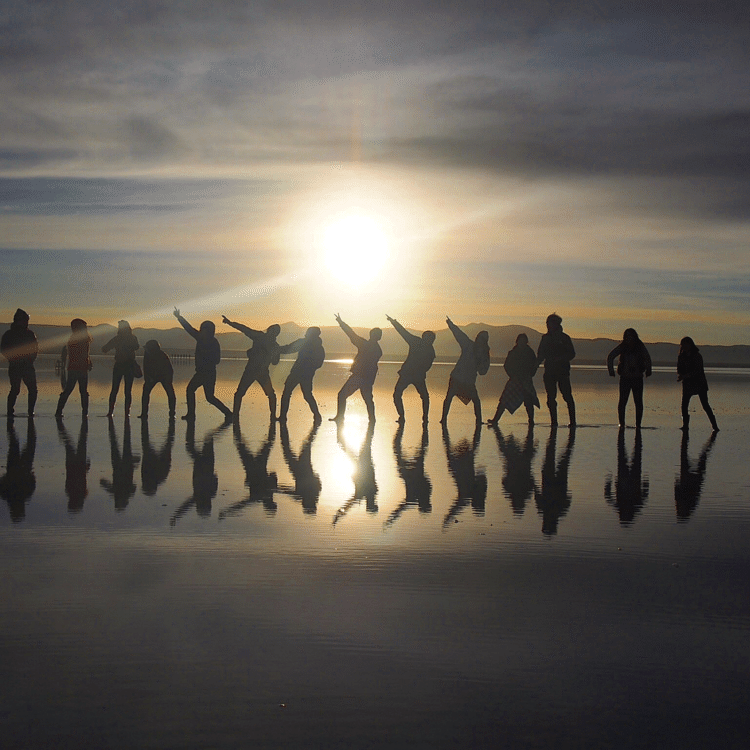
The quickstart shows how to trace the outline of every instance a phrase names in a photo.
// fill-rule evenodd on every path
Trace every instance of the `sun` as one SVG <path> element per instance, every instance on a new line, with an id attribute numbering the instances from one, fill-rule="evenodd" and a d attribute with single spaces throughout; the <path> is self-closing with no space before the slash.
<path id="1" fill-rule="evenodd" d="M 383 226 L 374 217 L 361 213 L 353 212 L 335 217 L 323 227 L 320 238 L 320 244 L 326 269 L 334 278 L 350 287 L 357 288 L 365 285 L 379 276 L 388 259 L 389 251 L 389 242 Z"/>

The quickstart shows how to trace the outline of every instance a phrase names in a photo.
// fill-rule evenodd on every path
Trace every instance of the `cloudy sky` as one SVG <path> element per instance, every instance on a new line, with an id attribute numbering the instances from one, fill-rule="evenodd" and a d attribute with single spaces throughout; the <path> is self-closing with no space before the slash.
<path id="1" fill-rule="evenodd" d="M 331 324 L 336 311 L 354 325 L 384 324 L 386 312 L 417 328 L 442 327 L 446 313 L 460 323 L 523 324 L 541 329 L 547 313 L 556 310 L 573 336 L 615 336 L 632 324 L 646 340 L 676 340 L 687 334 L 704 343 L 750 343 L 750 13 L 743 2 L 648 0 L 555 3 L 532 0 L 490 2 L 286 0 L 204 0 L 167 2 L 17 1 L 0 8 L 0 257 L 2 261 L 2 321 L 22 305 L 36 322 L 68 322 L 71 317 L 171 326 L 174 304 L 189 318 L 229 316 L 259 328 L 274 321 Z"/>

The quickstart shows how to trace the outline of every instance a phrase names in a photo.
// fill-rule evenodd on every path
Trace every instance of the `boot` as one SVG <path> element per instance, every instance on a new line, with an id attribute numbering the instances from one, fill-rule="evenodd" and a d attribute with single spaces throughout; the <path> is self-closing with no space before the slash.
<path id="1" fill-rule="evenodd" d="M 683 424 L 681 428 L 680 429 L 684 431 L 688 431 L 689 429 L 690 417 L 689 415 L 685 415 L 684 417 L 683 415 Z"/>

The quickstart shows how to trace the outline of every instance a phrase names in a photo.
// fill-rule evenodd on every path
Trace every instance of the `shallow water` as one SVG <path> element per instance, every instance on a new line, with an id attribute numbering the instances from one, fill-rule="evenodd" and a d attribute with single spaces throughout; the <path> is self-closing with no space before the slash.
<path id="1" fill-rule="evenodd" d="M 644 431 L 616 427 L 617 383 L 601 368 L 578 368 L 572 373 L 580 428 L 551 430 L 545 408 L 530 432 L 523 411 L 503 417 L 500 430 L 474 432 L 472 409 L 455 401 L 446 433 L 437 422 L 450 367 L 436 365 L 431 373 L 432 421 L 423 435 L 417 394 L 406 392 L 407 425 L 399 431 L 390 397 L 398 366 L 382 365 L 376 392 L 377 424 L 368 433 L 363 402 L 353 397 L 341 432 L 327 420 L 316 430 L 299 392 L 294 396 L 287 430 L 269 429 L 265 397 L 255 385 L 246 397 L 239 428 L 221 426 L 221 414 L 200 400 L 194 435 L 180 419 L 170 428 L 163 393 L 155 389 L 148 425 L 135 418 L 105 420 L 109 361 L 97 360 L 90 418 L 83 430 L 75 392 L 67 405 L 63 430 L 52 417 L 59 388 L 50 362 L 40 361 L 41 394 L 33 427 L 22 417 L 1 434 L 0 559 L 4 572 L 0 586 L 0 707 L 5 747 L 227 748 L 236 747 L 628 747 L 745 747 L 748 728 L 750 478 L 747 459 L 750 371 L 709 371 L 710 397 L 722 429 L 713 439 L 705 415 L 695 409 L 689 441 L 678 429 L 680 391 L 672 370 L 658 370 L 646 385 Z M 315 381 L 323 415 L 331 416 L 347 365 L 328 362 Z M 495 366 L 479 384 L 486 416 L 491 416 L 506 377 Z M 243 362 L 224 362 L 217 394 L 229 404 Z M 178 395 L 192 368 L 177 366 Z M 283 361 L 273 376 L 280 387 L 290 364 Z"/>

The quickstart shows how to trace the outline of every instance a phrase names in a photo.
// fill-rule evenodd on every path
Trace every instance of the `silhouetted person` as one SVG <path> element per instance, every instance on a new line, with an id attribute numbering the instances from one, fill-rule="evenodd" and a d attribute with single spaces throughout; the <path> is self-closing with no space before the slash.
<path id="1" fill-rule="evenodd" d="M 431 502 L 432 484 L 425 472 L 425 458 L 428 445 L 428 433 L 426 425 L 423 425 L 420 445 L 415 455 L 408 457 L 404 455 L 402 443 L 404 430 L 404 424 L 399 422 L 399 426 L 394 437 L 393 446 L 398 472 L 405 486 L 405 497 L 389 516 L 384 525 L 386 527 L 391 526 L 409 507 L 416 507 L 420 514 L 430 513 L 432 509 Z"/>
<path id="2" fill-rule="evenodd" d="M 714 414 L 708 400 L 708 383 L 705 375 L 703 359 L 698 348 L 691 337 L 685 337 L 681 340 L 677 363 L 678 381 L 682 381 L 682 394 L 681 411 L 683 424 L 681 429 L 688 430 L 690 421 L 689 404 L 692 396 L 697 395 L 704 410 L 709 419 L 714 432 L 718 432 L 719 428 Z"/>
<path id="3" fill-rule="evenodd" d="M 123 433 L 123 445 L 122 454 L 120 452 L 113 420 L 109 421 L 108 429 L 111 453 L 112 473 L 112 480 L 100 479 L 101 486 L 113 496 L 115 508 L 119 512 L 126 508 L 130 500 L 135 494 L 137 488 L 134 482 L 134 470 L 140 461 L 140 457 L 134 456 L 132 450 L 130 421 L 125 418 Z"/>
<path id="4" fill-rule="evenodd" d="M 230 321 L 227 317 L 223 316 L 223 322 L 241 332 L 253 342 L 252 347 L 246 351 L 248 361 L 234 396 L 233 412 L 235 421 L 238 420 L 243 397 L 251 385 L 255 382 L 259 384 L 268 398 L 270 415 L 272 421 L 276 419 L 276 395 L 270 378 L 270 366 L 279 364 L 281 354 L 295 350 L 301 345 L 301 341 L 281 346 L 276 342 L 281 329 L 278 324 L 273 324 L 264 331 L 255 330 L 237 322 Z"/>
<path id="5" fill-rule="evenodd" d="M 299 386 L 316 422 L 320 422 L 322 418 L 313 394 L 313 379 L 316 372 L 323 364 L 325 359 L 325 352 L 321 337 L 320 327 L 314 326 L 308 328 L 300 346 L 298 355 L 286 379 L 281 397 L 279 419 L 283 421 L 286 420 L 291 396 L 295 388 Z"/>
<path id="6" fill-rule="evenodd" d="M 697 463 L 691 462 L 688 453 L 689 432 L 684 430 L 682 437 L 681 446 L 680 474 L 675 480 L 675 489 L 674 487 L 676 515 L 678 522 L 687 522 L 699 503 L 706 470 L 708 455 L 716 439 L 716 432 L 712 432 L 708 440 L 703 447 L 699 457 Z"/>
<path id="7" fill-rule="evenodd" d="M 33 419 L 28 419 L 27 433 L 25 446 L 22 451 L 15 429 L 13 420 L 7 421 L 8 450 L 5 475 L 0 478 L 0 496 L 8 503 L 10 517 L 13 522 L 22 521 L 25 517 L 25 505 L 33 496 L 36 486 L 36 481 L 33 467 L 36 445 L 36 431 Z"/>
<path id="8" fill-rule="evenodd" d="M 528 336 L 524 333 L 520 333 L 517 337 L 515 346 L 508 353 L 505 360 L 504 368 L 509 378 L 499 400 L 495 415 L 487 422 L 491 426 L 496 425 L 506 410 L 512 414 L 521 404 L 525 405 L 529 424 L 534 424 L 534 406 L 540 407 L 538 397 L 533 382 L 533 378 L 538 368 L 537 358 L 533 350 L 528 343 Z"/>
<path id="9" fill-rule="evenodd" d="M 621 428 L 618 432 L 617 447 L 617 475 L 613 482 L 611 474 L 606 480 L 604 492 L 606 501 L 615 507 L 619 515 L 620 525 L 627 526 L 632 524 L 636 516 L 645 504 L 649 494 L 649 478 L 642 479 L 642 434 L 640 430 L 636 430 L 632 458 L 629 459 L 625 444 L 625 430 Z"/>
<path id="10" fill-rule="evenodd" d="M 557 533 L 559 519 L 566 514 L 571 504 L 571 496 L 568 490 L 568 478 L 571 458 L 575 436 L 575 431 L 570 431 L 567 443 L 560 459 L 556 462 L 556 445 L 557 431 L 552 427 L 546 448 L 545 457 L 541 473 L 541 488 L 536 491 L 536 504 L 538 513 L 542 516 L 542 533 L 546 536 L 551 536 Z"/>
<path id="11" fill-rule="evenodd" d="M 386 316 L 388 320 L 406 342 L 409 348 L 406 359 L 399 371 L 399 376 L 393 394 L 393 399 L 398 415 L 398 423 L 405 423 L 405 416 L 402 395 L 406 388 L 411 385 L 417 390 L 422 402 L 422 420 L 424 425 L 428 422 L 430 397 L 426 384 L 426 375 L 435 360 L 434 342 L 436 337 L 433 331 L 426 331 L 420 336 L 415 335 L 406 330 L 399 322 L 390 316 Z"/>
<path id="12" fill-rule="evenodd" d="M 557 387 L 568 407 L 570 427 L 574 427 L 576 423 L 575 403 L 572 394 L 570 379 L 571 362 L 575 357 L 575 351 L 571 338 L 563 332 L 562 319 L 559 315 L 553 313 L 546 319 L 547 333 L 543 334 L 537 352 L 537 360 L 540 365 L 543 361 L 545 366 L 543 379 L 547 396 L 547 405 L 549 410 L 552 426 L 558 426 L 557 407 Z"/>
<path id="13" fill-rule="evenodd" d="M 219 520 L 238 514 L 247 507 L 260 504 L 264 509 L 267 515 L 275 515 L 277 508 L 274 495 L 278 488 L 277 472 L 268 472 L 268 462 L 275 438 L 275 421 L 270 422 L 267 437 L 258 451 L 252 452 L 247 446 L 241 433 L 239 422 L 235 421 L 233 430 L 234 436 L 234 442 L 245 472 L 245 483 L 249 490 L 249 497 L 233 504 L 219 513 Z"/>
<path id="14" fill-rule="evenodd" d="M 218 477 L 215 472 L 215 455 L 214 442 L 217 436 L 229 427 L 230 422 L 226 421 L 222 424 L 206 433 L 199 451 L 195 446 L 195 421 L 190 419 L 186 427 L 185 448 L 193 463 L 192 481 L 193 487 L 193 494 L 178 507 L 170 519 L 170 525 L 174 526 L 179 518 L 185 515 L 190 508 L 194 506 L 198 515 L 204 518 L 210 517 L 212 509 L 212 501 L 218 490 Z"/>
<path id="15" fill-rule="evenodd" d="M 88 494 L 87 479 L 87 474 L 90 468 L 90 460 L 87 454 L 88 420 L 82 418 L 77 444 L 73 442 L 61 419 L 57 419 L 58 434 L 65 448 L 65 465 L 66 469 L 65 490 L 68 500 L 68 512 L 73 513 L 79 512 L 83 509 L 84 501 Z"/>
<path id="16" fill-rule="evenodd" d="M 206 401 L 222 412 L 227 419 L 231 418 L 232 411 L 215 396 L 215 389 L 217 373 L 216 369 L 221 359 L 221 350 L 220 345 L 215 335 L 215 326 L 213 322 L 207 320 L 202 322 L 199 330 L 194 329 L 180 314 L 179 310 L 175 308 L 173 313 L 186 332 L 196 340 L 195 357 L 195 373 L 189 382 L 186 390 L 187 412 L 182 418 L 188 421 L 194 421 L 196 404 L 195 393 L 199 387 L 203 387 Z"/>
<path id="17" fill-rule="evenodd" d="M 341 448 L 354 463 L 354 470 L 352 477 L 354 484 L 354 491 L 351 499 L 346 502 L 334 515 L 332 525 L 335 526 L 349 511 L 356 504 L 364 499 L 367 513 L 374 514 L 378 512 L 378 507 L 376 501 L 378 489 L 376 481 L 374 464 L 372 457 L 372 442 L 374 434 L 374 421 L 370 421 L 359 453 L 348 448 L 343 433 L 343 426 L 340 421 L 337 425 L 337 440 Z"/>
<path id="18" fill-rule="evenodd" d="M 86 321 L 80 318 L 71 320 L 71 335 L 67 344 L 61 350 L 61 384 L 63 388 L 58 400 L 55 416 L 61 417 L 67 400 L 77 384 L 80 394 L 82 413 L 84 417 L 88 415 L 89 397 L 87 388 L 88 382 L 88 374 L 92 367 L 90 356 L 91 337 L 88 331 Z"/>
<path id="19" fill-rule="evenodd" d="M 169 413 L 170 418 L 174 418 L 176 411 L 176 398 L 173 383 L 174 371 L 169 356 L 160 347 L 158 341 L 151 339 L 144 344 L 143 369 L 144 384 L 142 394 L 142 408 L 139 418 L 147 419 L 151 392 L 157 384 L 162 384 L 168 399 Z"/>
<path id="20" fill-rule="evenodd" d="M 488 343 L 489 335 L 487 331 L 480 331 L 473 341 L 457 326 L 452 322 L 450 318 L 446 318 L 447 324 L 461 348 L 461 354 L 450 376 L 448 390 L 443 404 L 441 424 L 446 425 L 453 397 L 458 397 L 464 404 L 473 403 L 475 417 L 477 424 L 482 423 L 481 404 L 476 387 L 476 379 L 479 374 L 483 375 L 487 373 L 490 363 L 490 351 Z"/>
<path id="21" fill-rule="evenodd" d="M 341 421 L 344 417 L 347 398 L 359 390 L 365 404 L 370 422 L 375 422 L 375 412 L 373 396 L 373 388 L 378 369 L 378 364 L 383 352 L 379 343 L 382 337 L 382 330 L 378 328 L 370 329 L 369 338 L 365 339 L 354 332 L 352 328 L 341 319 L 340 315 L 336 314 L 335 319 L 357 350 L 350 369 L 350 376 L 339 391 L 337 398 L 337 412 L 331 421 Z"/>
<path id="22" fill-rule="evenodd" d="M 28 328 L 29 314 L 20 308 L 15 311 L 13 321 L 9 330 L 5 332 L 0 340 L 0 350 L 8 362 L 8 375 L 10 383 L 10 389 L 7 399 L 7 415 L 9 419 L 13 419 L 15 405 L 22 383 L 26 386 L 28 393 L 28 414 L 29 418 L 33 417 L 38 391 L 34 364 L 38 351 L 38 344 L 35 334 Z"/>
<path id="23" fill-rule="evenodd" d="M 649 352 L 633 328 L 629 328 L 624 331 L 622 342 L 615 347 L 607 356 L 607 367 L 610 376 L 615 377 L 614 360 L 619 357 L 617 373 L 620 377 L 619 386 L 618 417 L 620 427 L 625 427 L 625 412 L 630 393 L 632 392 L 636 416 L 636 427 L 641 427 L 643 412 L 643 399 L 644 377 L 650 377 L 652 373 L 652 364 Z"/>
<path id="24" fill-rule="evenodd" d="M 118 323 L 118 333 L 101 348 L 105 354 L 114 348 L 115 356 L 112 377 L 112 386 L 109 398 L 108 418 L 113 416 L 115 404 L 121 381 L 124 381 L 124 409 L 125 417 L 129 416 L 132 399 L 132 386 L 136 373 L 137 365 L 135 353 L 140 347 L 137 339 L 133 333 L 129 323 L 122 319 Z"/>
<path id="25" fill-rule="evenodd" d="M 526 503 L 533 495 L 536 489 L 536 485 L 532 475 L 532 462 L 536 453 L 536 444 L 534 438 L 534 424 L 529 422 L 528 431 L 524 442 L 521 446 L 513 434 L 505 438 L 499 428 L 494 424 L 493 429 L 500 453 L 505 458 L 505 472 L 502 482 L 505 494 L 509 500 L 513 514 L 519 516 L 524 514 Z"/>
<path id="26" fill-rule="evenodd" d="M 487 478 L 483 471 L 477 471 L 475 467 L 475 456 L 478 449 L 481 437 L 481 423 L 477 423 L 471 443 L 465 437 L 455 444 L 451 442 L 447 426 L 443 424 L 442 435 L 445 448 L 449 472 L 454 480 L 458 494 L 451 507 L 446 514 L 442 525 L 444 531 L 449 525 L 464 508 L 470 505 L 474 514 L 480 517 L 484 515 L 487 490 Z"/>
<path id="27" fill-rule="evenodd" d="M 150 441 L 148 420 L 143 420 L 141 427 L 141 444 L 142 448 L 141 471 L 142 490 L 143 494 L 150 497 L 155 495 L 159 486 L 167 479 L 171 469 L 172 452 L 175 440 L 175 423 L 173 418 L 168 421 L 168 430 L 166 438 L 160 450 L 156 451 Z"/>
<path id="28" fill-rule="evenodd" d="M 289 439 L 289 433 L 285 422 L 281 422 L 280 435 L 283 455 L 286 463 L 295 481 L 294 487 L 291 491 L 292 496 L 300 500 L 304 514 L 315 514 L 322 487 L 320 477 L 314 470 L 311 457 L 312 445 L 321 421 L 316 420 L 313 424 L 297 455 L 292 451 Z"/>

